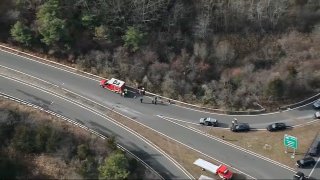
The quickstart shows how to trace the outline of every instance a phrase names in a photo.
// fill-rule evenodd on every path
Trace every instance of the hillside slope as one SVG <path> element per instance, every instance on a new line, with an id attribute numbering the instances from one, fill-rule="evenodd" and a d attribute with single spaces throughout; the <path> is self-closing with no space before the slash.
<path id="1" fill-rule="evenodd" d="M 172 98 L 218 108 L 233 109 L 244 109 L 255 108 L 255 102 L 271 107 L 278 104 L 285 104 L 300 100 L 319 91 L 320 87 L 320 24 L 320 0 L 285 0 L 281 1 L 267 0 L 153 0 L 143 1 L 121 0 L 116 1 L 106 0 L 91 1 L 87 0 L 52 0 L 42 1 L 38 0 L 14 1 L 5 0 L 0 2 L 1 28 L 0 37 L 2 41 L 21 46 L 34 52 L 49 55 L 84 70 L 107 77 L 115 77 L 125 80 L 128 84 L 145 86 L 149 90 Z"/>

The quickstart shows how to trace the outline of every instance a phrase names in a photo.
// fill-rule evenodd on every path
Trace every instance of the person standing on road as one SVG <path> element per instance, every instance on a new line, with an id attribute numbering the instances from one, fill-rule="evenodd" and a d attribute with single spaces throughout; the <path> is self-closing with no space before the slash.
<path id="1" fill-rule="evenodd" d="M 142 95 L 145 95 L 145 89 L 146 88 L 142 87 L 142 92 L 141 90 Z"/>
<path id="2" fill-rule="evenodd" d="M 238 125 L 236 124 L 238 124 L 237 118 L 234 118 L 234 124 Z"/>
<path id="3" fill-rule="evenodd" d="M 157 104 L 157 95 L 154 99 L 155 104 Z"/>
<path id="4" fill-rule="evenodd" d="M 143 97 L 141 97 L 140 100 L 141 103 L 143 103 Z"/>

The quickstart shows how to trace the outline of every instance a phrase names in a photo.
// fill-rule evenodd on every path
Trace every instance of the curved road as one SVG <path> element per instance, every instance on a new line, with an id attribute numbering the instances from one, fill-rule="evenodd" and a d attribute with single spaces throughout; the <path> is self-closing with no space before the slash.
<path id="1" fill-rule="evenodd" d="M 138 99 L 121 98 L 118 94 L 112 93 L 104 89 L 99 88 L 97 80 L 92 79 L 82 76 L 60 69 L 13 55 L 0 50 L 0 65 L 20 71 L 42 79 L 63 87 L 104 105 L 115 108 L 120 112 L 141 122 L 148 126 L 165 134 L 203 153 L 208 156 L 213 157 L 257 179 L 287 179 L 292 177 L 293 171 L 292 169 L 277 163 L 248 151 L 234 147 L 227 143 L 214 138 L 205 136 L 186 127 L 186 126 L 179 124 L 180 120 L 197 124 L 200 117 L 211 116 L 216 118 L 227 126 L 236 116 L 239 122 L 248 122 L 252 127 L 259 128 L 264 128 L 268 123 L 283 121 L 291 125 L 296 125 L 299 123 L 306 122 L 306 120 L 296 120 L 311 117 L 314 111 L 309 105 L 285 112 L 271 114 L 254 116 L 250 115 L 234 116 L 213 114 L 209 113 L 192 110 L 173 105 L 155 105 L 147 103 L 140 103 Z M 24 99 L 29 98 L 15 90 L 14 92 L 15 87 L 11 85 L 11 82 L 1 80 L 1 86 L 0 91 L 3 91 L 11 95 L 15 95 Z M 68 117 L 74 117 L 76 113 L 72 111 L 68 115 L 64 114 Z M 13 88 L 13 90 L 5 89 L 3 85 Z M 60 112 L 67 113 L 63 108 Z M 29 94 L 38 94 L 31 91 Z M 87 119 L 81 118 L 86 123 Z"/>
<path id="2" fill-rule="evenodd" d="M 81 107 L 66 101 L 65 100 L 53 95 L 35 88 L 27 86 L 15 81 L 0 76 L 0 92 L 8 92 L 10 95 L 26 101 L 57 113 L 75 121 L 87 127 L 107 136 L 110 135 L 115 135 L 118 143 L 137 156 L 160 173 L 165 179 L 173 179 L 177 178 L 182 179 L 187 179 L 188 177 L 178 168 L 155 149 L 148 144 L 144 141 L 137 137 L 133 135 L 129 132 L 109 121 L 99 115 L 89 111 Z"/>

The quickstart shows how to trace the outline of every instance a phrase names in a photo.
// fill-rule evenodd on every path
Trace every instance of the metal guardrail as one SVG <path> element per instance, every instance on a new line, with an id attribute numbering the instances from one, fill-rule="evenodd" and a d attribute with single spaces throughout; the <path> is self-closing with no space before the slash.
<path id="1" fill-rule="evenodd" d="M 291 109 L 294 108 L 304 105 L 308 103 L 310 103 L 320 98 L 320 93 L 317 94 L 302 101 L 295 103 L 283 106 L 280 107 L 281 110 L 285 110 L 289 108 Z"/>
<path id="2" fill-rule="evenodd" d="M 146 95 L 156 96 L 160 97 L 166 100 L 170 100 L 171 103 L 180 104 L 190 107 L 211 112 L 218 113 L 233 115 L 250 115 L 261 114 L 265 112 L 266 110 L 265 108 L 261 107 L 262 108 L 258 110 L 244 111 L 231 111 L 219 109 L 216 109 L 205 107 L 195 105 L 180 101 L 166 97 L 146 91 Z M 66 68 L 68 68 L 80 73 L 96 78 L 102 79 L 105 77 L 101 77 L 72 67 L 44 58 L 38 57 L 34 55 L 24 52 L 20 50 L 17 50 L 7 46 L 0 44 L 0 48 L 2 48 L 8 51 L 14 52 L 18 54 L 19 55 L 29 56 L 29 57 L 38 59 L 46 61 L 52 63 L 56 65 L 62 66 Z M 311 97 L 297 103 L 292 104 L 283 106 L 280 107 L 280 110 L 284 110 L 289 108 L 293 108 L 304 105 L 305 104 L 313 101 L 320 97 L 320 93 L 317 94 Z M 127 86 L 130 88 L 135 90 L 137 89 L 131 86 Z"/>
<path id="3" fill-rule="evenodd" d="M 43 111 L 61 119 L 65 120 L 70 123 L 81 128 L 94 134 L 103 139 L 108 139 L 108 137 L 98 132 L 83 125 L 64 116 L 49 110 L 47 110 L 41 107 L 31 103 L 12 96 L 8 95 L 4 93 L 0 92 L 0 97 L 14 101 L 24 105 L 26 105 L 33 108 L 38 109 L 41 111 Z M 151 171 L 161 179 L 164 180 L 164 178 L 156 171 L 145 162 L 128 150 L 119 144 L 117 144 L 117 147 L 123 151 L 127 153 L 132 157 L 145 166 L 145 168 Z"/>

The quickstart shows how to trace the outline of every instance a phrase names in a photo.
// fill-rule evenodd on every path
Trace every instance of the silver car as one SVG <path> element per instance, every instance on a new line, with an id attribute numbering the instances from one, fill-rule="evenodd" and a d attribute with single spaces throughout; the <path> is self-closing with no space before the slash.
<path id="1" fill-rule="evenodd" d="M 214 126 L 214 127 L 218 126 L 218 120 L 210 117 L 205 117 L 207 118 L 200 118 L 200 124 L 203 125 L 210 126 Z"/>
<path id="2" fill-rule="evenodd" d="M 320 109 L 320 99 L 319 99 L 313 103 L 313 107 L 316 109 Z"/>

